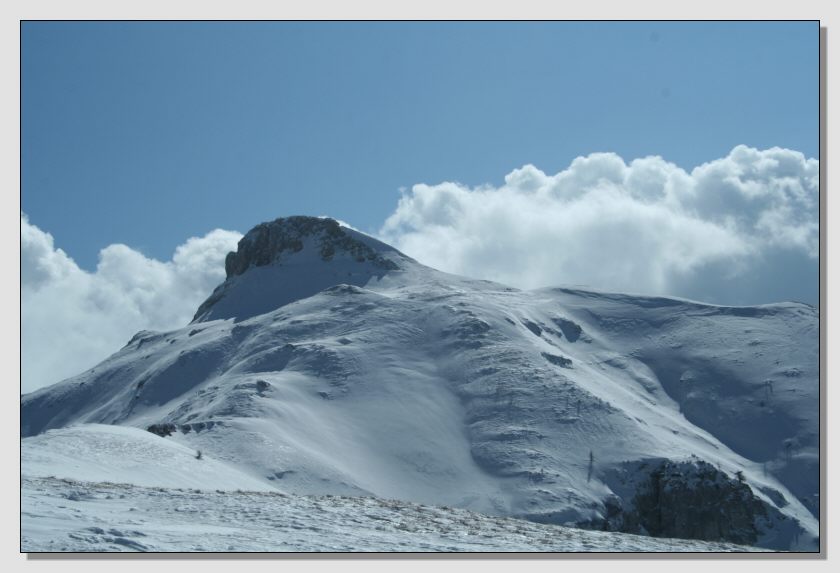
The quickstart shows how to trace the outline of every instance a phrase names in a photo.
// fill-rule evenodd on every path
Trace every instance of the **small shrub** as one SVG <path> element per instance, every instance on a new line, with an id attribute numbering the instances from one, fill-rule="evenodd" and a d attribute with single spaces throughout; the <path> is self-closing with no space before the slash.
<path id="1" fill-rule="evenodd" d="M 154 424 L 147 427 L 147 431 L 162 437 L 166 437 L 171 435 L 177 429 L 175 425 L 170 423 L 164 423 L 160 424 Z"/>

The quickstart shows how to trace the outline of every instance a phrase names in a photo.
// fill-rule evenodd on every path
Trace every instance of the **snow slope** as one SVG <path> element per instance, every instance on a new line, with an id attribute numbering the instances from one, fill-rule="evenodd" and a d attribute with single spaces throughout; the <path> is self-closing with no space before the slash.
<path id="1" fill-rule="evenodd" d="M 369 497 L 298 496 L 264 492 L 150 488 L 125 484 L 80 482 L 50 478 L 25 478 L 23 494 L 21 547 L 24 552 L 104 552 L 127 551 L 185 552 L 490 552 L 744 552 L 756 549 L 724 543 L 679 540 L 591 531 L 539 524 L 516 519 L 492 517 L 460 509 L 428 506 Z"/>
<path id="2" fill-rule="evenodd" d="M 126 483 L 149 487 L 214 489 L 244 489 L 256 491 L 278 491 L 273 487 L 244 473 L 229 464 L 216 460 L 202 452 L 201 460 L 197 458 L 197 451 L 171 440 L 167 440 L 143 430 L 129 427 L 90 424 L 52 431 L 23 440 L 21 451 L 23 477 L 51 477 L 78 481 Z"/>
<path id="3" fill-rule="evenodd" d="M 631 510 L 638 469 L 657 460 L 705 460 L 733 479 L 737 471 L 771 513 L 756 543 L 778 549 L 816 550 L 818 529 L 818 375 L 817 312 L 810 306 L 790 303 L 752 307 L 720 307 L 681 300 L 567 289 L 521 290 L 437 272 L 368 237 L 323 219 L 291 218 L 255 227 L 228 259 L 228 278 L 202 306 L 190 326 L 168 333 L 139 332 L 122 350 L 86 373 L 21 398 L 21 430 L 26 442 L 48 429 L 91 423 L 143 428 L 164 422 L 178 429 L 168 440 L 205 453 L 264 485 L 299 494 L 373 495 L 566 525 L 606 517 L 610 498 Z"/>

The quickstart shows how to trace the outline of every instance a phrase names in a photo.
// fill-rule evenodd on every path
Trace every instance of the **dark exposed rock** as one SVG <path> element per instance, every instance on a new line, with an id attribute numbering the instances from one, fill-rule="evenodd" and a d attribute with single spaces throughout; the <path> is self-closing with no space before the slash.
<path id="1" fill-rule="evenodd" d="M 337 282 L 353 284 L 352 289 L 365 284 L 368 278 L 375 276 L 381 277 L 391 271 L 401 270 L 398 261 L 411 259 L 385 243 L 343 226 L 333 219 L 302 216 L 293 216 L 262 223 L 250 230 L 239 242 L 235 252 L 228 253 L 225 264 L 226 278 L 199 307 L 193 318 L 193 323 L 202 322 L 211 315 L 215 318 L 242 318 L 260 314 L 334 286 Z M 244 292 L 253 293 L 255 283 L 248 281 L 248 269 L 259 267 L 282 267 L 296 259 L 306 263 L 336 263 L 334 267 L 326 264 L 312 275 L 314 282 L 306 281 L 306 267 L 300 269 L 301 286 L 292 274 L 284 277 L 293 286 L 289 289 L 279 288 L 276 296 L 258 296 L 242 295 L 241 304 L 234 304 L 236 315 L 224 301 L 244 283 Z M 353 265 L 358 265 L 358 272 L 350 272 Z M 256 290 L 267 291 L 265 286 Z"/>
<path id="2" fill-rule="evenodd" d="M 328 262 L 339 252 L 348 253 L 356 262 L 369 262 L 381 268 L 391 270 L 396 269 L 397 265 L 379 254 L 371 247 L 347 234 L 337 221 L 332 219 L 301 216 L 293 216 L 259 224 L 253 228 L 239 241 L 236 252 L 228 253 L 225 263 L 227 279 L 241 274 L 252 266 L 264 266 L 272 263 L 282 255 L 296 253 L 303 249 L 305 238 L 316 237 L 320 257 Z"/>
<path id="3" fill-rule="evenodd" d="M 769 497 L 777 507 L 781 508 L 786 507 L 789 503 L 783 494 L 777 490 L 768 486 L 760 487 L 760 491 Z"/>
<path id="4" fill-rule="evenodd" d="M 741 544 L 752 544 L 757 540 L 756 517 L 766 514 L 763 505 L 754 495 L 748 485 L 728 477 L 708 463 L 700 462 L 695 466 L 684 467 L 670 462 L 665 462 L 650 474 L 649 482 L 634 498 L 635 513 L 640 525 L 651 535 L 657 537 L 672 537 L 711 540 L 723 540 Z"/>
<path id="5" fill-rule="evenodd" d="M 647 535 L 660 537 L 722 541 L 748 545 L 756 544 L 761 527 L 768 517 L 768 505 L 755 495 L 748 484 L 736 477 L 732 477 L 704 461 L 678 462 L 664 460 L 653 466 L 640 482 L 630 503 L 625 506 L 620 498 L 613 496 L 604 501 L 604 516 L 578 525 L 589 528 Z"/>
<path id="6" fill-rule="evenodd" d="M 543 352 L 541 354 L 546 360 L 555 365 L 565 368 L 571 368 L 572 364 L 572 360 L 568 358 L 561 356 L 547 353 Z"/>
<path id="7" fill-rule="evenodd" d="M 526 319 L 527 320 L 523 320 L 523 325 L 536 336 L 541 336 L 543 330 L 535 323 Z"/>
<path id="8" fill-rule="evenodd" d="M 580 337 L 582 333 L 582 329 L 580 325 L 570 320 L 558 317 L 553 319 L 555 323 L 561 330 L 566 339 L 570 342 L 576 342 Z"/>

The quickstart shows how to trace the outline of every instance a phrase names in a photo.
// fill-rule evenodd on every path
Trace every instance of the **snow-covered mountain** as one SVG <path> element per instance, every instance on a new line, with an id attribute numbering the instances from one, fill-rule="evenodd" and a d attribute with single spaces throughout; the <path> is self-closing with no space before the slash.
<path id="1" fill-rule="evenodd" d="M 676 299 L 557 288 L 526 291 L 438 272 L 370 237 L 326 218 L 291 217 L 256 226 L 226 259 L 227 278 L 199 308 L 191 325 L 171 333 L 140 332 L 119 352 L 85 373 L 22 397 L 23 471 L 36 466 L 38 448 L 75 430 L 45 431 L 83 424 L 108 424 L 152 430 L 177 446 L 204 452 L 209 462 L 222 464 L 247 482 L 289 494 L 371 496 L 462 508 L 487 514 L 661 536 L 724 540 L 776 549 L 818 550 L 818 313 L 812 306 L 790 303 L 745 307 L 723 307 Z M 84 479 L 62 473 L 63 461 L 38 474 Z"/>

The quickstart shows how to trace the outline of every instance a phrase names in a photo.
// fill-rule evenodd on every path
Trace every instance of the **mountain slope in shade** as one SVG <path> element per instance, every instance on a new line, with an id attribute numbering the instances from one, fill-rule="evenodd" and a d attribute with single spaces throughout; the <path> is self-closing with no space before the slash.
<path id="1" fill-rule="evenodd" d="M 640 505 L 661 468 L 683 468 L 679 484 L 706 481 L 730 492 L 746 483 L 758 505 L 751 522 L 756 544 L 777 549 L 816 550 L 818 530 L 818 315 L 811 306 L 789 303 L 748 307 L 721 307 L 682 300 L 559 288 L 522 291 L 494 283 L 454 276 L 425 267 L 387 245 L 326 219 L 295 217 L 262 224 L 247 234 L 226 262 L 228 278 L 200 308 L 192 325 L 167 333 L 140 332 L 121 351 L 85 373 L 21 398 L 21 435 L 33 437 L 49 429 L 88 423 L 164 428 L 172 442 L 207 453 L 266 486 L 297 494 L 372 495 L 555 523 L 608 527 L 645 518 Z"/>

